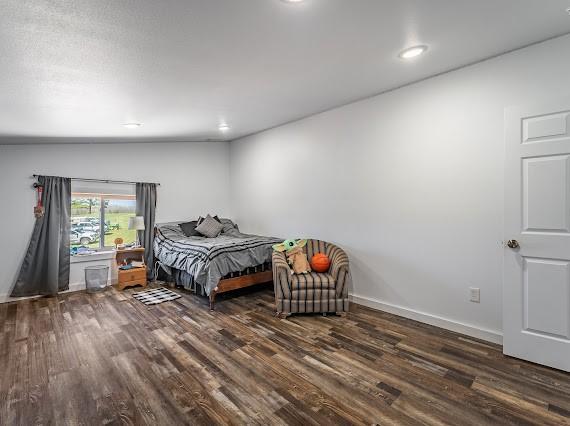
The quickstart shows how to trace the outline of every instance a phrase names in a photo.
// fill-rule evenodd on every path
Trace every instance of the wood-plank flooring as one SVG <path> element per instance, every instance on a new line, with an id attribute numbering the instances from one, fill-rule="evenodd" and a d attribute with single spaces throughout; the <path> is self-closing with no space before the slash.
<path id="1" fill-rule="evenodd" d="M 353 305 L 347 319 L 334 316 L 295 316 L 283 321 L 274 317 L 272 291 L 267 288 L 236 296 L 221 297 L 215 313 L 209 312 L 207 299 L 184 293 L 180 299 L 149 308 L 131 297 L 133 290 L 119 292 L 113 289 L 97 295 L 79 293 L 0 305 L 0 425 L 65 424 L 147 424 L 151 425 L 202 424 L 280 424 L 483 425 L 570 425 L 570 375 L 503 356 L 498 346 L 402 318 Z"/>

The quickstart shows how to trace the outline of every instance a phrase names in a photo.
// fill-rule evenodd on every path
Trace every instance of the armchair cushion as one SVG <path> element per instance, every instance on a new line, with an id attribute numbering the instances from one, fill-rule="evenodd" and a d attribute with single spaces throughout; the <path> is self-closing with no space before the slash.
<path id="1" fill-rule="evenodd" d="M 322 273 L 310 272 L 312 273 L 300 274 L 295 274 L 291 276 L 291 287 L 293 291 L 303 290 L 310 289 L 335 289 L 335 280 L 332 275 L 326 273 Z"/>

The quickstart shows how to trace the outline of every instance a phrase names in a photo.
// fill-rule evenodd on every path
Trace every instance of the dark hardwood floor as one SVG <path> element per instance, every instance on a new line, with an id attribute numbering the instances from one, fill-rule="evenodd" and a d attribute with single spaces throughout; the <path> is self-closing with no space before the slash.
<path id="1" fill-rule="evenodd" d="M 131 297 L 132 289 L 121 293 L 113 289 L 98 295 L 79 293 L 0 305 L 0 424 L 140 424 L 163 425 L 188 424 L 353 424 L 550 425 L 570 424 L 570 375 L 503 356 L 499 346 L 384 313 L 352 305 L 349 317 L 297 316 L 284 321 L 273 317 L 272 292 L 268 289 L 220 299 L 215 313 L 209 313 L 207 300 L 183 292 L 183 298 L 149 308 Z"/>

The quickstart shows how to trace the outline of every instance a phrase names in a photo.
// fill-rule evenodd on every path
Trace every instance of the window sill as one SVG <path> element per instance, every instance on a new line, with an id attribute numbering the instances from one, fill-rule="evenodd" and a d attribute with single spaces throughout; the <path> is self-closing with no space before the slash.
<path id="1" fill-rule="evenodd" d="M 98 251 L 100 252 L 84 255 L 77 255 L 71 256 L 70 263 L 75 263 L 88 262 L 104 260 L 110 260 L 115 258 L 116 254 L 115 250 L 109 250 L 105 251 Z"/>

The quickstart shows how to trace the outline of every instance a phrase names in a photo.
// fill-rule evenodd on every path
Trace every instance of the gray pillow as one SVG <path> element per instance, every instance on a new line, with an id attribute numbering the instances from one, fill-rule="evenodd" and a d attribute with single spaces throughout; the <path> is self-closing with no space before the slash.
<path id="1" fill-rule="evenodd" d="M 222 218 L 220 220 L 223 226 L 222 234 L 223 233 L 225 233 L 235 229 L 237 231 L 238 229 L 236 224 L 234 223 L 230 219 L 226 219 Z"/>
<path id="2" fill-rule="evenodd" d="M 217 221 L 209 215 L 196 227 L 196 231 L 209 238 L 214 238 L 218 236 L 223 229 L 223 225 Z"/>
<path id="3" fill-rule="evenodd" d="M 203 221 L 205 218 L 201 216 L 200 216 L 197 221 L 197 224 L 200 225 Z M 212 218 L 221 223 L 222 223 L 222 220 L 216 215 Z"/>
<path id="4" fill-rule="evenodd" d="M 226 233 L 231 231 L 235 229 L 235 230 L 239 232 L 239 229 L 237 225 L 232 220 L 224 218 L 220 218 L 216 215 L 212 218 L 219 222 L 223 225 L 223 228 L 222 233 Z M 197 221 L 197 225 L 199 225 L 203 222 L 204 218 L 204 217 L 200 216 Z"/>
<path id="5" fill-rule="evenodd" d="M 200 233 L 196 231 L 197 221 L 190 221 L 192 222 L 180 223 L 179 226 L 184 234 L 184 235 L 188 237 L 193 236 L 201 236 L 201 234 Z"/>

